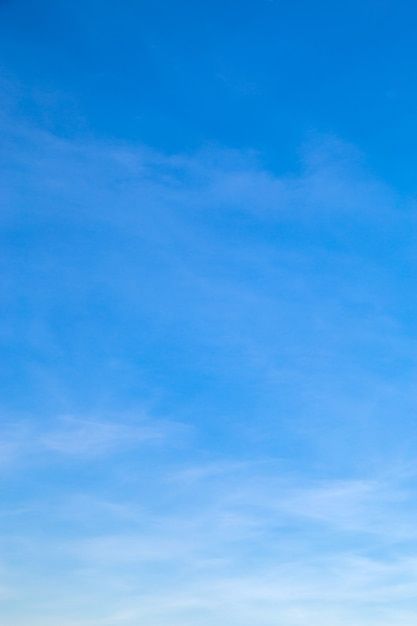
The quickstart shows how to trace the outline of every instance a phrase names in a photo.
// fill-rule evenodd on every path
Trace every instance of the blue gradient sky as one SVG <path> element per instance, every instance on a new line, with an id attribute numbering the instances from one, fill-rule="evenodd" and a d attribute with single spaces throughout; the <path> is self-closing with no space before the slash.
<path id="1" fill-rule="evenodd" d="M 417 8 L 405 1 L 193 1 L 3 0 L 0 4 L 1 267 L 0 540 L 0 624 L 14 626 L 415 626 L 417 615 L 417 397 L 417 222 L 415 159 L 417 132 Z"/>

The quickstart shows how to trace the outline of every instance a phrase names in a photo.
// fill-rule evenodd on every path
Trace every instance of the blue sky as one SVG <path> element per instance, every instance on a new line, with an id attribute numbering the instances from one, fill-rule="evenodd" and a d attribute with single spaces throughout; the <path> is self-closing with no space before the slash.
<path id="1" fill-rule="evenodd" d="M 0 3 L 1 275 L 0 534 L 0 620 L 3 626 L 368 626 L 414 626 L 417 616 L 417 463 L 416 199 L 417 11 L 410 2 L 239 1 L 124 1 L 4 0 Z"/>

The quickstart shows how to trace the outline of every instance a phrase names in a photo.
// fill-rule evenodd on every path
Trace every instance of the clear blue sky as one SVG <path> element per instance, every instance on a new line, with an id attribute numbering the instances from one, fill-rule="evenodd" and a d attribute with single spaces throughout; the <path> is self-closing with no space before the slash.
<path id="1" fill-rule="evenodd" d="M 299 0 L 214 1 L 1 0 L 0 5 L 1 266 L 0 465 L 0 623 L 7 626 L 415 626 L 417 619 L 417 420 L 417 248 L 416 243 L 417 10 L 411 2 L 382 0 L 341 2 Z"/>

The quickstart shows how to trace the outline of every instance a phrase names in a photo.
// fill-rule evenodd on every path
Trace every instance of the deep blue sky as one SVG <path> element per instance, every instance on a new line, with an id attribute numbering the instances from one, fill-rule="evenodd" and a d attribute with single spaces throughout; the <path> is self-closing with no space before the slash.
<path id="1" fill-rule="evenodd" d="M 417 616 L 416 453 L 417 312 L 416 197 L 417 11 L 411 2 L 254 1 L 250 2 L 26 1 L 0 1 L 1 272 L 0 333 L 0 477 L 3 485 L 0 513 L 0 623 L 10 626 L 415 626 Z"/>
<path id="2" fill-rule="evenodd" d="M 259 150 L 271 168 L 284 170 L 296 160 L 296 148 L 309 132 L 333 133 L 352 142 L 364 151 L 371 166 L 395 183 L 414 190 L 414 171 L 411 165 L 416 135 L 416 31 L 417 13 L 409 1 L 341 2 L 272 1 L 246 2 L 123 1 L 117 11 L 114 2 L 88 0 L 82 4 L 65 2 L 16 2 L 2 1 L 1 47 L 3 74 L 19 78 L 31 92 L 59 93 L 62 100 L 36 103 L 24 102 L 28 115 L 66 135 L 93 133 L 105 138 L 134 139 L 168 151 L 191 150 L 209 141 L 238 148 Z"/>

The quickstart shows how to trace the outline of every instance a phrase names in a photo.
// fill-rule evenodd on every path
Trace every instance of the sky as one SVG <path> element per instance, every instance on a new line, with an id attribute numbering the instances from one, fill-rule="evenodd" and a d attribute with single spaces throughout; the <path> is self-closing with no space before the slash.
<path id="1" fill-rule="evenodd" d="M 417 619 L 417 458 L 417 181 L 415 173 L 417 134 L 417 7 L 403 0 L 352 0 L 348 3 L 319 0 L 119 0 L 1 0 L 0 5 L 0 346 L 0 623 L 8 626 L 414 626 Z"/>

